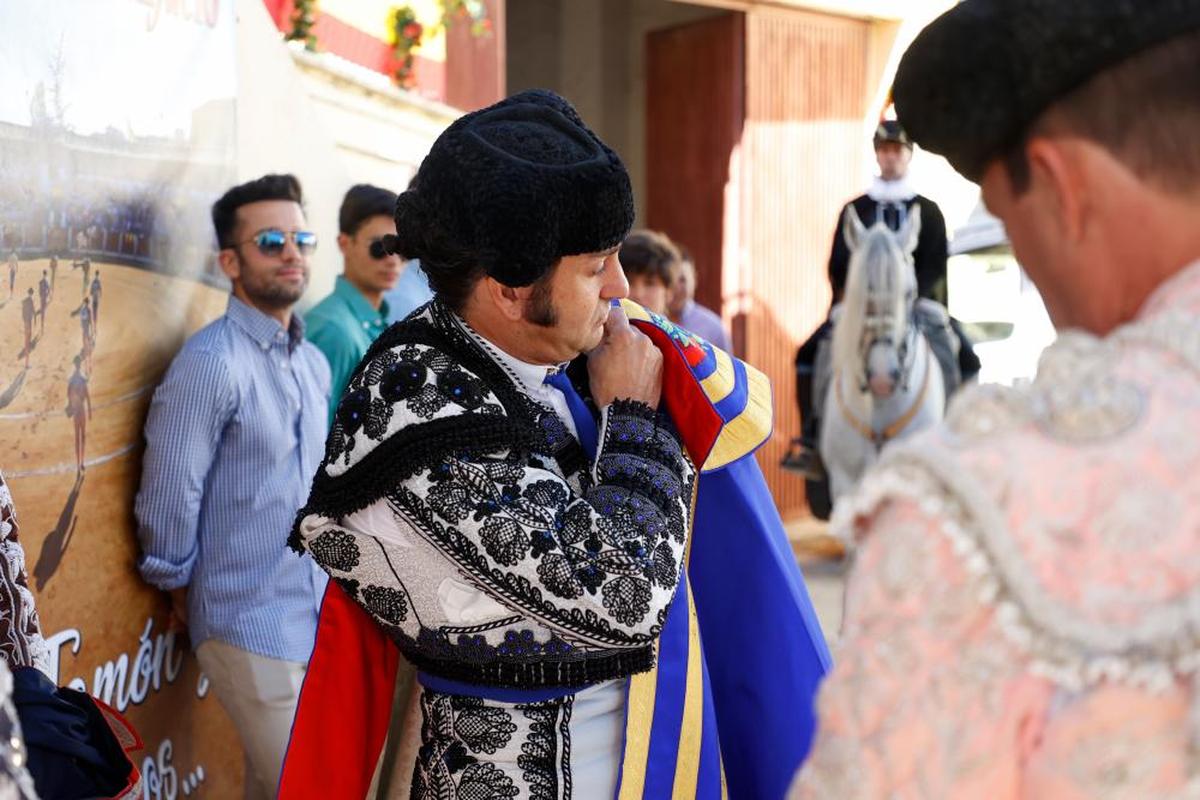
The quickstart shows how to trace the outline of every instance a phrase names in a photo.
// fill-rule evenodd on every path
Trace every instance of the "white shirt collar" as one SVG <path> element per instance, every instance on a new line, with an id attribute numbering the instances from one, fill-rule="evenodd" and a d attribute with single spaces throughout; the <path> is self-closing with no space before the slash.
<path id="1" fill-rule="evenodd" d="M 538 365 L 521 360 L 510 354 L 471 327 L 465 320 L 455 313 L 454 319 L 489 355 L 514 381 L 527 394 L 536 396 L 545 390 L 544 383 L 547 376 L 565 368 L 566 364 L 556 365 Z"/>

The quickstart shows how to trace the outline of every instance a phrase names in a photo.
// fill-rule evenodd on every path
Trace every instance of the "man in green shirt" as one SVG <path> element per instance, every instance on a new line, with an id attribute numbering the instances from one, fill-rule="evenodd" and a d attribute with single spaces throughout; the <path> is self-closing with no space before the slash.
<path id="1" fill-rule="evenodd" d="M 347 191 L 340 209 L 338 245 L 344 257 L 344 273 L 337 277 L 334 291 L 305 314 L 308 338 L 326 357 L 332 372 L 330 416 L 336 407 L 351 375 L 373 341 L 390 323 L 388 303 L 383 298 L 384 293 L 393 288 L 403 271 L 404 263 L 400 256 L 384 253 L 380 258 L 372 257 L 372 249 L 379 254 L 383 248 L 371 247 L 387 234 L 395 235 L 394 215 L 396 195 L 388 190 L 360 183 Z"/>

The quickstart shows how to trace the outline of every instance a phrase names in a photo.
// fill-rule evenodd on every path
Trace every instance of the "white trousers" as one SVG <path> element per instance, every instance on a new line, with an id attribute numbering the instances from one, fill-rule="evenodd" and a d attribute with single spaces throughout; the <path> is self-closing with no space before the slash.
<path id="1" fill-rule="evenodd" d="M 276 796 L 284 758 L 306 668 L 305 664 L 278 660 L 252 653 L 215 639 L 208 639 L 196 650 L 197 658 L 218 700 L 232 720 L 242 741 L 245 759 L 244 800 L 270 800 Z"/>

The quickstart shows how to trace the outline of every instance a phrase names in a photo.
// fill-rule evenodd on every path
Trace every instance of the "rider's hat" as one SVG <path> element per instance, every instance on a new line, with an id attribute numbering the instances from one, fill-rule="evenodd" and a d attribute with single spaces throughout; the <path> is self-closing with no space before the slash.
<path id="1" fill-rule="evenodd" d="M 898 143 L 911 149 L 912 142 L 903 126 L 896 120 L 882 120 L 876 128 L 873 139 L 874 146 L 878 147 L 884 143 Z"/>
<path id="2" fill-rule="evenodd" d="M 964 0 L 925 28 L 902 57 L 892 91 L 897 114 L 915 141 L 924 148 L 944 155 L 960 173 L 978 182 L 989 162 L 1017 144 L 1030 124 L 1055 101 L 1087 82 L 1091 77 L 1148 48 L 1200 28 L 1200 0 Z"/>

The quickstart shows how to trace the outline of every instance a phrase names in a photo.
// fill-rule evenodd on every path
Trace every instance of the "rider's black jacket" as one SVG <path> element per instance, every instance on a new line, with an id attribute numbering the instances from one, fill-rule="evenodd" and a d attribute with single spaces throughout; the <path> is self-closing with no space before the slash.
<path id="1" fill-rule="evenodd" d="M 920 296 L 945 304 L 946 300 L 945 286 L 948 252 L 946 227 L 943 215 L 936 203 L 921 195 L 900 203 L 904 212 L 888 203 L 879 203 L 864 194 L 851 201 L 862 223 L 868 228 L 875 224 L 881 211 L 889 227 L 897 230 L 914 205 L 920 205 L 921 225 L 917 247 L 914 253 L 914 263 Z M 848 271 L 850 252 L 842 234 L 841 221 L 844 216 L 845 206 L 835 231 L 829 265 L 829 275 L 835 299 L 842 296 Z"/>

